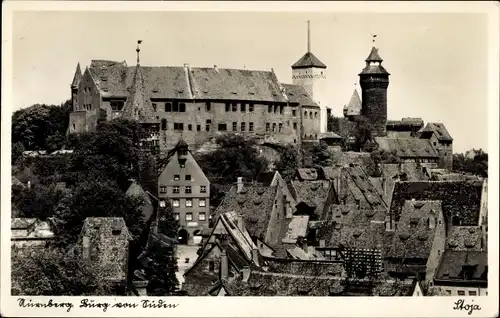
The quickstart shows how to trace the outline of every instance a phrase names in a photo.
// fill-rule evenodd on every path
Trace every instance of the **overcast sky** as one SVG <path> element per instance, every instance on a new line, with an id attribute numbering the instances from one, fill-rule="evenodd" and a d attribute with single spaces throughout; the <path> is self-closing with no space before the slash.
<path id="1" fill-rule="evenodd" d="M 92 59 L 126 60 L 129 65 L 134 65 L 136 58 L 136 41 L 141 38 L 141 65 L 180 66 L 187 62 L 194 67 L 210 67 L 216 64 L 221 68 L 274 69 L 281 83 L 291 83 L 291 67 L 307 50 L 307 20 L 311 21 L 312 52 L 327 65 L 327 79 L 329 90 L 328 104 L 336 116 L 341 116 L 343 106 L 348 102 L 372 45 L 371 34 L 377 34 L 377 45 L 385 67 L 391 73 L 388 91 L 388 118 L 421 117 L 427 122 L 443 122 L 454 139 L 454 150 L 459 153 L 472 148 L 488 149 L 487 130 L 487 15 L 455 13 L 448 14 L 428 13 L 419 14 L 337 13 L 182 12 L 25 12 L 14 13 L 13 68 L 13 110 L 39 103 L 58 104 L 70 98 L 70 84 L 78 61 L 84 70 Z"/>

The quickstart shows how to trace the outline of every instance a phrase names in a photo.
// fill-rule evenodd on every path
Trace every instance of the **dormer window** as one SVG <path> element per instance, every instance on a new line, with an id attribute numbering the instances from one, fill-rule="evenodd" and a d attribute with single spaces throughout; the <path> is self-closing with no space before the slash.
<path id="1" fill-rule="evenodd" d="M 112 235 L 115 235 L 116 236 L 121 234 L 121 230 L 119 229 L 114 229 L 116 230 L 112 230 Z"/>

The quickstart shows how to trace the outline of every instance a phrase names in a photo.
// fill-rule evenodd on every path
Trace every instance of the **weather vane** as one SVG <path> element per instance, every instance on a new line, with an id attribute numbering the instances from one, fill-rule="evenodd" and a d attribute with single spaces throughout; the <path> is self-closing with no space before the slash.
<path id="1" fill-rule="evenodd" d="M 372 42 L 375 43 L 376 41 L 377 34 L 372 34 Z"/>

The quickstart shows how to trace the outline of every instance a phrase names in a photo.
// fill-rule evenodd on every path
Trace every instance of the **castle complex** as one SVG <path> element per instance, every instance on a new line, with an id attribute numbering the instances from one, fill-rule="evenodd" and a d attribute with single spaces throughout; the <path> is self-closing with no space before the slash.
<path id="1" fill-rule="evenodd" d="M 183 67 L 167 66 L 140 66 L 139 44 L 137 48 L 137 66 L 129 66 L 124 62 L 93 60 L 83 73 L 78 64 L 71 87 L 73 110 L 70 115 L 69 134 L 95 130 L 98 120 L 109 120 L 119 117 L 138 120 L 148 129 L 147 143 L 158 147 L 163 154 L 173 148 L 181 137 L 195 151 L 219 135 L 229 132 L 257 138 L 260 142 L 301 145 L 302 141 L 322 139 L 327 131 L 327 120 L 332 110 L 327 107 L 326 88 L 326 66 L 310 50 L 310 30 L 308 24 L 308 41 L 307 52 L 291 67 L 293 84 L 282 84 L 273 71 L 265 71 L 211 67 L 192 67 L 186 63 Z M 362 97 L 355 90 L 350 102 L 344 109 L 344 117 L 336 128 L 332 128 L 336 138 L 353 139 L 357 118 L 362 117 L 371 124 L 374 136 L 382 147 L 392 151 L 413 153 L 423 150 L 424 157 L 417 155 L 415 160 L 439 162 L 442 167 L 451 167 L 452 149 L 452 139 L 443 124 L 431 123 L 424 127 L 423 120 L 418 118 L 395 121 L 387 121 L 387 92 L 390 74 L 382 65 L 383 60 L 377 50 L 374 45 L 359 76 Z M 401 145 L 409 149 L 400 149 Z"/>

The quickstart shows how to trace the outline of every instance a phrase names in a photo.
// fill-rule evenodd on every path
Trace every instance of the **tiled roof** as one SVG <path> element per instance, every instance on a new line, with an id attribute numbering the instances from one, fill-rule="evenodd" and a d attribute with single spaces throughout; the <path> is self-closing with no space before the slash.
<path id="1" fill-rule="evenodd" d="M 419 129 L 423 127 L 424 122 L 422 118 L 403 118 L 400 120 L 388 120 L 386 124 L 387 127 L 390 128 L 399 126 L 408 127 L 414 127 Z"/>
<path id="2" fill-rule="evenodd" d="M 438 140 L 443 141 L 453 141 L 453 139 L 445 127 L 444 124 L 440 123 L 428 123 L 424 128 L 420 130 L 421 136 L 421 138 L 428 138 L 433 133 L 435 133 Z"/>
<path id="3" fill-rule="evenodd" d="M 71 87 L 75 87 L 74 88 L 78 87 L 79 84 L 82 78 L 82 74 L 80 66 L 80 65 L 78 62 L 72 82 Z"/>
<path id="4" fill-rule="evenodd" d="M 451 231 L 447 236 L 446 248 L 451 250 L 460 251 L 478 251 L 482 250 L 482 233 L 481 226 L 452 226 Z"/>
<path id="5" fill-rule="evenodd" d="M 342 262 L 335 261 L 313 260 L 284 259 L 275 259 L 265 258 L 261 265 L 266 271 L 278 273 L 293 274 L 311 276 L 344 276 L 344 266 Z"/>
<path id="6" fill-rule="evenodd" d="M 293 104 L 298 104 L 308 106 L 312 106 L 319 107 L 317 103 L 315 102 L 314 102 L 312 98 L 304 87 L 300 85 L 286 84 L 281 84 L 285 90 L 285 93 L 287 97 L 289 102 Z"/>
<path id="7" fill-rule="evenodd" d="M 126 192 L 126 195 L 144 200 L 143 211 L 143 215 L 145 219 L 145 220 L 149 220 L 153 212 L 154 207 L 153 206 L 150 196 L 145 192 L 143 188 L 138 182 L 134 180 L 129 187 Z"/>
<path id="8" fill-rule="evenodd" d="M 391 138 L 375 137 L 376 141 L 381 149 L 389 151 L 396 151 L 396 156 L 403 158 L 438 158 L 438 155 L 428 140 L 423 139 L 411 138 L 398 138 L 400 139 Z"/>
<path id="9" fill-rule="evenodd" d="M 378 52 L 378 48 L 374 47 L 372 47 L 372 48 L 369 55 L 366 59 L 365 61 L 368 62 L 382 62 L 383 60 L 380 56 Z"/>
<path id="10" fill-rule="evenodd" d="M 322 132 L 324 133 L 320 133 L 318 138 L 321 140 L 322 139 L 344 139 L 343 137 L 333 132 Z"/>
<path id="11" fill-rule="evenodd" d="M 287 98 L 282 91 L 282 87 L 274 73 L 270 71 L 241 70 L 237 69 L 181 67 L 165 67 L 139 66 L 143 77 L 146 97 L 151 98 L 187 99 L 238 100 L 281 102 L 288 102 Z M 91 65 L 89 69 L 98 86 L 101 90 L 104 96 L 118 96 L 125 97 L 129 95 L 128 88 L 132 86 L 133 79 L 135 75 L 135 67 L 124 66 L 121 62 L 105 66 L 98 64 Z"/>
<path id="12" fill-rule="evenodd" d="M 420 181 L 429 179 L 422 168 L 416 163 L 412 162 L 403 162 L 398 164 L 390 164 L 384 163 L 380 164 L 382 175 L 385 179 L 393 178 L 397 179 L 400 176 L 405 175 L 407 181 Z"/>
<path id="13" fill-rule="evenodd" d="M 362 104 L 361 99 L 357 90 L 355 88 L 349 102 L 345 107 L 348 116 L 359 115 L 361 112 Z"/>
<path id="14" fill-rule="evenodd" d="M 340 277 L 324 276 L 311 276 L 276 273 L 257 271 L 251 271 L 247 281 L 242 281 L 242 275 L 230 282 L 231 296 L 322 296 L 327 296 L 340 293 L 343 289 L 342 284 L 342 280 Z"/>
<path id="15" fill-rule="evenodd" d="M 237 193 L 237 187 L 233 186 L 227 193 L 215 212 L 216 216 L 229 211 L 236 211 L 242 215 L 245 221 L 245 226 L 251 236 L 259 237 L 263 237 L 266 233 L 277 190 L 277 187 L 267 187 L 251 185 L 245 185 L 241 193 Z"/>
<path id="16" fill-rule="evenodd" d="M 142 72 L 142 68 L 138 65 L 136 69 L 130 90 L 130 94 L 123 108 L 123 117 L 129 119 L 137 120 L 143 123 L 155 123 L 158 121 L 156 118 L 153 107 L 147 93 Z"/>
<path id="17" fill-rule="evenodd" d="M 37 221 L 37 219 L 35 218 L 11 218 L 11 229 L 27 229 Z"/>
<path id="18" fill-rule="evenodd" d="M 344 167 L 342 170 L 342 176 L 345 176 L 347 183 L 347 190 L 353 195 L 355 199 L 360 201 L 360 203 L 366 201 L 372 209 L 387 209 L 387 204 L 384 200 L 384 194 L 382 190 L 373 183 L 369 175 L 366 171 L 362 166 L 354 166 L 352 167 Z"/>
<path id="19" fill-rule="evenodd" d="M 330 215 L 331 216 L 327 224 L 318 231 L 318 240 L 325 240 L 325 245 L 329 247 L 338 247 L 342 245 L 349 248 L 374 249 L 382 249 L 385 227 L 384 223 L 385 217 L 385 210 L 358 209 L 357 207 L 345 205 L 335 205 L 331 207 Z"/>
<path id="20" fill-rule="evenodd" d="M 308 68 L 313 67 L 325 69 L 328 67 L 323 63 L 311 52 L 307 52 L 305 55 L 300 58 L 297 62 L 292 65 L 292 69 Z"/>
<path id="21" fill-rule="evenodd" d="M 245 229 L 240 229 L 238 226 L 238 219 L 240 216 L 234 211 L 221 214 L 220 219 L 225 226 L 228 232 L 233 238 L 241 252 L 242 252 L 248 261 L 252 260 L 252 250 L 258 248 L 253 242 L 248 231 Z"/>
<path id="22" fill-rule="evenodd" d="M 468 225 L 478 225 L 482 190 L 482 182 L 474 181 L 413 181 L 409 182 L 397 182 L 394 188 L 390 212 L 398 222 L 405 201 L 413 199 L 418 200 L 438 200 L 442 201 L 442 207 L 445 218 L 452 216 L 460 218 L 463 226 Z"/>
<path id="23" fill-rule="evenodd" d="M 292 195 L 295 195 L 295 199 L 297 203 L 303 202 L 308 203 L 312 203 L 316 207 L 315 212 L 316 216 L 320 218 L 322 217 L 323 211 L 329 195 L 330 191 L 330 186 L 329 182 L 321 181 L 298 181 L 294 180 L 290 182 L 293 189 Z"/>
<path id="24" fill-rule="evenodd" d="M 407 200 L 404 204 L 400 218 L 395 233 L 390 233 L 392 238 L 392 244 L 387 247 L 386 257 L 395 258 L 401 258 L 406 259 L 413 258 L 428 259 L 434 239 L 436 228 L 437 230 L 437 221 L 441 212 L 441 201 L 415 201 Z M 429 225 L 429 219 L 432 218 L 434 226 L 432 229 Z"/>
<path id="25" fill-rule="evenodd" d="M 464 265 L 476 266 L 472 274 L 472 280 L 487 281 L 487 277 L 488 257 L 487 252 L 467 251 L 459 251 L 445 250 L 440 264 L 436 273 L 435 278 L 439 280 L 464 280 L 464 278 L 462 270 Z"/>
<path id="26" fill-rule="evenodd" d="M 318 177 L 318 175 L 316 169 L 312 168 L 300 168 L 296 170 L 300 178 L 305 181 L 313 181 L 317 179 Z"/>
<path id="27" fill-rule="evenodd" d="M 119 230 L 124 232 L 127 237 L 131 240 L 133 238 L 130 234 L 123 218 L 121 217 L 87 217 L 84 222 L 82 229 L 82 234 L 88 236 L 95 238 L 100 236 L 101 234 L 105 236 L 112 236 L 112 230 Z"/>

